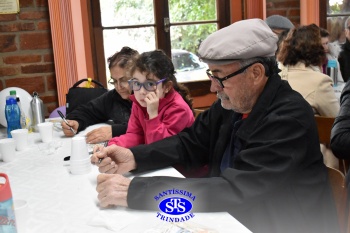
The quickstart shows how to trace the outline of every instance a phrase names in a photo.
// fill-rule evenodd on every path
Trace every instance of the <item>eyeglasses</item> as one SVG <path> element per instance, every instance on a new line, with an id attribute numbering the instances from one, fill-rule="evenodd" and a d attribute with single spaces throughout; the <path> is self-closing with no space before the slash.
<path id="1" fill-rule="evenodd" d="M 119 85 L 119 87 L 124 87 L 124 88 L 128 87 L 128 81 L 123 79 L 125 77 L 123 77 L 119 79 L 119 81 L 115 79 L 111 78 L 110 79 L 108 82 L 109 84 L 114 85 Z"/>
<path id="2" fill-rule="evenodd" d="M 165 81 L 167 79 L 165 78 L 162 79 L 158 81 L 148 80 L 142 83 L 136 80 L 134 80 L 132 79 L 128 81 L 130 89 L 134 91 L 139 91 L 142 87 L 142 86 L 148 91 L 155 91 L 157 89 L 157 85 L 160 83 Z"/>
<path id="3" fill-rule="evenodd" d="M 235 72 L 228 75 L 222 78 L 217 77 L 213 75 L 209 69 L 206 72 L 208 76 L 211 80 L 215 80 L 220 86 L 222 88 L 224 88 L 223 81 L 227 80 L 237 75 L 242 73 L 248 68 L 254 64 L 259 62 L 254 62 L 254 63 L 247 65 L 243 67 Z"/>

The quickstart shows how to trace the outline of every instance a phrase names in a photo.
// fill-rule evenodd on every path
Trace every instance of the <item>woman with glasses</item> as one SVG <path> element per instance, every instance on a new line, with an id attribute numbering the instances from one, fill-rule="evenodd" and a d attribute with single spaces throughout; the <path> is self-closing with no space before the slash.
<path id="1" fill-rule="evenodd" d="M 110 123 L 110 126 L 105 126 L 92 130 L 86 135 L 88 143 L 96 143 L 109 140 L 114 137 L 125 134 L 127 128 L 127 124 L 130 116 L 132 103 L 129 98 L 131 93 L 126 76 L 126 66 L 129 60 L 132 60 L 138 53 L 137 51 L 128 47 L 123 47 L 120 51 L 108 58 L 108 61 L 111 78 L 109 81 L 115 88 L 84 105 L 80 106 L 67 115 L 69 125 L 77 132 L 84 130 L 87 127 L 99 123 Z M 66 123 L 62 122 L 63 133 L 67 136 L 74 136 L 74 135 Z"/>
<path id="2" fill-rule="evenodd" d="M 131 115 L 129 120 L 126 134 L 113 138 L 109 141 L 108 145 L 116 144 L 127 148 L 141 144 L 148 144 L 173 135 L 177 134 L 185 128 L 191 126 L 194 121 L 194 114 L 192 108 L 192 101 L 189 97 L 189 90 L 177 82 L 173 64 L 170 58 L 161 50 L 156 50 L 143 53 L 128 67 L 128 73 L 130 76 L 129 85 L 134 94 L 129 97 L 133 103 Z"/>

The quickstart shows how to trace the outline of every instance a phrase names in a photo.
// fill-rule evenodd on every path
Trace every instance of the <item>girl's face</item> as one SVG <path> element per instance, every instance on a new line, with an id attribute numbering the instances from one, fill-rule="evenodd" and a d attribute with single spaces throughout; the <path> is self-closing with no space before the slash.
<path id="1" fill-rule="evenodd" d="M 145 99 L 146 95 L 151 92 L 155 92 L 159 99 L 164 98 L 165 94 L 169 91 L 169 85 L 165 85 L 161 82 L 157 84 L 155 83 L 161 80 L 160 79 L 152 74 L 148 74 L 148 80 L 146 77 L 146 73 L 141 73 L 140 71 L 136 70 L 133 75 L 133 76 L 132 80 L 136 81 L 133 88 L 135 97 L 141 106 L 146 107 L 147 107 L 147 105 L 144 99 Z M 146 85 L 148 89 L 153 89 L 154 87 L 154 91 L 148 90 L 147 91 L 144 85 Z M 134 90 L 137 89 L 141 86 L 140 90 Z M 152 83 L 150 82 L 145 82 L 148 81 L 153 81 Z"/>

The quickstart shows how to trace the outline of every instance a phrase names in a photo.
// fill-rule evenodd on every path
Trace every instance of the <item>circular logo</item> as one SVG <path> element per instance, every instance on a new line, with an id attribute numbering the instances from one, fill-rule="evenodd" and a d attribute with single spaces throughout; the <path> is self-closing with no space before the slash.
<path id="1" fill-rule="evenodd" d="M 192 203 L 188 200 L 184 198 L 176 197 L 171 197 L 161 201 L 159 204 L 159 209 L 163 212 L 170 215 L 180 215 L 184 214 L 188 212 L 192 209 Z"/>

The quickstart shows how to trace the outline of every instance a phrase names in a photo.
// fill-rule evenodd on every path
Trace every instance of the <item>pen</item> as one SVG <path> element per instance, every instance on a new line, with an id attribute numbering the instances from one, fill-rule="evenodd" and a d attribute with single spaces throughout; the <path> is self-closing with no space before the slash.
<path id="1" fill-rule="evenodd" d="M 108 141 L 105 141 L 103 144 L 104 148 L 105 147 L 108 145 Z M 99 158 L 98 164 L 99 163 L 100 164 L 102 162 L 103 158 Z"/>
<path id="2" fill-rule="evenodd" d="M 69 126 L 71 131 L 75 134 L 76 134 L 75 130 L 71 127 L 65 118 L 62 112 L 58 110 L 57 111 L 58 113 L 64 122 Z"/>

